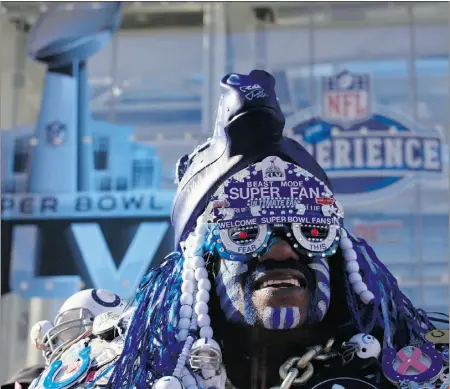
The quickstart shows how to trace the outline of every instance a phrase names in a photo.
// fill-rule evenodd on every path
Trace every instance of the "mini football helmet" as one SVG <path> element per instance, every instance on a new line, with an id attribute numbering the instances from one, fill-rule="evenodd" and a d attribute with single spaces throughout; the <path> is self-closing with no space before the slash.
<path id="1" fill-rule="evenodd" d="M 222 355 L 220 347 L 218 343 L 214 339 L 208 338 L 201 338 L 194 342 L 190 352 L 190 364 L 193 369 L 213 369 L 217 371 L 220 370 L 220 365 L 222 361 Z"/>
<path id="2" fill-rule="evenodd" d="M 355 335 L 347 342 L 342 345 L 343 350 L 342 357 L 344 364 L 348 364 L 356 357 L 360 359 L 365 360 L 373 358 L 377 359 L 381 353 L 381 346 L 378 340 L 374 336 L 367 334 L 360 333 Z"/>
<path id="3" fill-rule="evenodd" d="M 95 317 L 106 312 L 112 312 L 119 315 L 122 314 L 127 304 L 125 301 L 115 294 L 109 291 L 101 289 L 86 289 L 73 295 L 66 300 L 59 310 L 53 324 L 47 321 L 41 321 L 34 325 L 31 331 L 31 335 L 32 341 L 37 348 L 43 351 L 44 358 L 49 365 L 52 362 L 68 347 L 76 341 L 90 335 Z"/>

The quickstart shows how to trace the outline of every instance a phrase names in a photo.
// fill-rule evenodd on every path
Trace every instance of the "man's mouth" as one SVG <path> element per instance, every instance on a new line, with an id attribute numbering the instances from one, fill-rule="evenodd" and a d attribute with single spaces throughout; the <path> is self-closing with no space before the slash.
<path id="1" fill-rule="evenodd" d="M 254 283 L 254 290 L 272 289 L 291 288 L 296 288 L 307 289 L 307 280 L 305 275 L 301 272 L 297 270 L 283 269 L 277 270 L 272 270 L 259 275 Z"/>

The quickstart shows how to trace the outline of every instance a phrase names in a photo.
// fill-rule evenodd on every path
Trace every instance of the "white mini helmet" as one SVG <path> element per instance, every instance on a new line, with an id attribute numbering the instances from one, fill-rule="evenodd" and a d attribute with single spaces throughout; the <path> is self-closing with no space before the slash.
<path id="1" fill-rule="evenodd" d="M 381 346 L 378 340 L 373 336 L 368 334 L 360 333 L 355 335 L 347 342 L 343 344 L 344 352 L 342 353 L 342 357 L 345 364 L 350 363 L 356 355 L 359 359 L 366 359 L 373 358 L 377 359 L 381 353 Z"/>
<path id="2" fill-rule="evenodd" d="M 44 336 L 41 343 L 45 346 L 44 355 L 47 363 L 51 363 L 64 350 L 78 338 L 89 335 L 94 321 L 95 317 L 106 312 L 112 312 L 120 315 L 124 310 L 126 306 L 126 302 L 115 294 L 109 291 L 101 289 L 85 289 L 73 295 L 66 300 L 59 310 L 54 322 L 54 326 L 47 331 Z"/>
<path id="3" fill-rule="evenodd" d="M 210 338 L 201 338 L 195 341 L 190 351 L 190 364 L 193 369 L 203 369 L 205 368 L 219 370 L 222 359 L 222 355 L 220 347 L 218 343 L 214 339 Z"/>
<path id="4" fill-rule="evenodd" d="M 45 344 L 43 342 L 46 333 L 52 329 L 53 328 L 53 324 L 47 320 L 42 320 L 35 324 L 32 328 L 30 332 L 30 337 L 33 344 L 38 350 L 40 350 L 44 351 L 46 348 Z"/>

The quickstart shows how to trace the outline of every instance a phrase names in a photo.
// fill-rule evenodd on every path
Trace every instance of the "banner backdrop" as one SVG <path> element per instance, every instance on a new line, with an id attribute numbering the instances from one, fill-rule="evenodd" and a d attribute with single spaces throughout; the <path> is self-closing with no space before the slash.
<path id="1" fill-rule="evenodd" d="M 295 113 L 287 118 L 286 127 L 293 137 L 305 146 L 332 179 L 333 189 L 343 204 L 356 204 L 371 201 L 378 201 L 384 198 L 398 195 L 403 190 L 419 179 L 436 180 L 443 180 L 443 145 L 442 134 L 434 129 L 422 128 L 402 113 L 393 111 L 386 106 L 374 101 L 372 82 L 370 74 L 358 74 L 345 70 L 335 75 L 322 78 L 318 105 Z"/>
<path id="2" fill-rule="evenodd" d="M 91 218 L 80 221 L 75 219 L 3 221 L 1 230 L 2 236 L 1 256 L 2 260 L 2 295 L 12 290 L 24 297 L 66 298 L 82 288 L 103 288 L 108 289 L 125 298 L 132 297 L 139 282 L 148 269 L 161 261 L 172 249 L 174 240 L 169 218 L 133 217 L 135 218 L 107 219 Z"/>

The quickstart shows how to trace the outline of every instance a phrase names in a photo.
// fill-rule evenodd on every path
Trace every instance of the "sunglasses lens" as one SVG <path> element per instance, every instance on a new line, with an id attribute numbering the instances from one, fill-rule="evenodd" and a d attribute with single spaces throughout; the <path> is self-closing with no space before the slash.
<path id="1" fill-rule="evenodd" d="M 258 236 L 259 230 L 260 229 L 256 226 L 251 226 L 253 227 L 236 228 L 228 230 L 228 234 L 230 238 L 235 244 L 240 245 L 244 245 L 248 243 L 254 242 Z"/>
<path id="2" fill-rule="evenodd" d="M 253 225 L 255 226 L 250 226 L 227 229 L 220 230 L 219 237 L 220 235 L 220 240 L 219 245 L 223 245 L 224 249 L 236 256 L 246 256 L 258 251 L 262 247 L 266 240 L 267 236 L 267 225 Z"/>
<path id="3" fill-rule="evenodd" d="M 292 230 L 296 241 L 309 253 L 324 253 L 328 255 L 332 254 L 335 247 L 339 239 L 338 234 L 339 227 L 334 225 L 328 226 L 307 225 L 297 224 L 293 223 L 292 226 Z"/>

